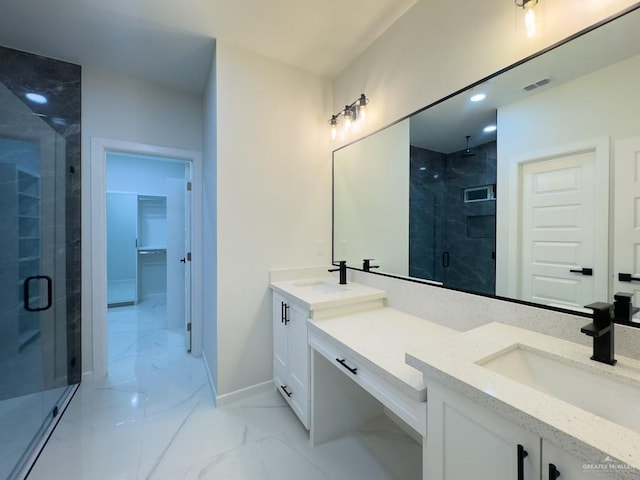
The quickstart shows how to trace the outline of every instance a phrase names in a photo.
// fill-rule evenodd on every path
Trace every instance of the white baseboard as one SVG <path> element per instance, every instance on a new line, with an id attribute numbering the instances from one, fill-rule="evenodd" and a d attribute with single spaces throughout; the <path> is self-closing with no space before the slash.
<path id="1" fill-rule="evenodd" d="M 225 394 L 216 397 L 216 406 L 220 407 L 263 393 L 271 391 L 275 388 L 274 386 L 273 379 L 265 382 L 254 385 Z"/>
<path id="2" fill-rule="evenodd" d="M 275 388 L 272 380 L 257 384 L 222 395 L 217 394 L 216 388 L 206 355 L 206 354 L 203 350 L 202 356 L 211 391 L 214 401 L 215 407 L 222 407 L 247 398 L 273 390 Z"/>

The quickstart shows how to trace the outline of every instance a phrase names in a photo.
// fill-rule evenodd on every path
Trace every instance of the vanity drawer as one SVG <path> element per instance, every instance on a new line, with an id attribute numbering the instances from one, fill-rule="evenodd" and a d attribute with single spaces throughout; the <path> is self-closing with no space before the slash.
<path id="1" fill-rule="evenodd" d="M 309 332 L 309 345 L 333 364 L 341 371 L 364 389 L 392 412 L 399 417 L 423 437 L 425 437 L 427 424 L 426 416 L 427 412 L 426 402 L 414 399 L 394 386 L 386 380 L 369 365 L 361 360 L 354 360 L 354 356 L 348 349 L 336 345 L 326 340 L 313 332 Z"/>

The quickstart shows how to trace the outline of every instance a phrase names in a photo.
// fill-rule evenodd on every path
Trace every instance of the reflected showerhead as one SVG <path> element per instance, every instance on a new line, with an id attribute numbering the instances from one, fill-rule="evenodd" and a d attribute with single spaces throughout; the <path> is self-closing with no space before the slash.
<path id="1" fill-rule="evenodd" d="M 469 146 L 469 142 L 470 136 L 468 135 L 464 138 L 466 138 L 466 147 L 465 152 L 460 156 L 464 158 L 467 157 L 471 157 L 476 155 L 476 153 L 471 151 Z"/>

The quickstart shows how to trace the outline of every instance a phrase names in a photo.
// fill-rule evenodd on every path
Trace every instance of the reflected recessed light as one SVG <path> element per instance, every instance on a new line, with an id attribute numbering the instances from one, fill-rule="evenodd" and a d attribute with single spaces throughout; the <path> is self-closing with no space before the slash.
<path id="1" fill-rule="evenodd" d="M 427 168 L 423 166 L 418 168 L 420 169 L 418 170 L 422 171 L 426 171 L 427 169 Z"/>
<path id="2" fill-rule="evenodd" d="M 52 123 L 53 123 L 59 126 L 66 126 L 67 124 L 66 120 L 63 118 L 58 117 L 54 117 L 51 119 Z"/>
<path id="3" fill-rule="evenodd" d="M 30 92 L 24 95 L 29 100 L 35 103 L 40 104 L 46 104 L 48 100 L 45 96 L 37 93 Z"/>
<path id="4" fill-rule="evenodd" d="M 479 102 L 485 99 L 486 98 L 486 94 L 482 93 L 480 93 L 472 96 L 470 99 L 473 102 Z"/>
<path id="5" fill-rule="evenodd" d="M 489 133 L 493 132 L 497 130 L 497 126 L 493 125 L 488 125 L 490 126 L 486 126 L 483 130 L 485 133 Z"/>

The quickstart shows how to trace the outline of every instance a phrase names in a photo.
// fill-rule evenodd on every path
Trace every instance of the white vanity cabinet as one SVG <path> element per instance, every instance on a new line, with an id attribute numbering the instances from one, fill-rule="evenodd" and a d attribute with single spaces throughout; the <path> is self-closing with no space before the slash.
<path id="1" fill-rule="evenodd" d="M 273 291 L 273 337 L 274 359 L 274 382 L 277 389 L 284 397 L 304 425 L 308 430 L 310 425 L 309 404 L 310 395 L 309 390 L 309 349 L 307 339 L 307 320 L 310 316 L 310 311 L 292 297 Z"/>
<path id="2" fill-rule="evenodd" d="M 594 476 L 583 468 L 583 462 L 547 441 L 494 413 L 467 398 L 437 384 L 429 383 L 428 388 L 427 431 L 425 477 L 431 480 L 529 480 L 583 480 Z M 549 477 L 551 463 L 559 473 L 560 477 Z"/>

